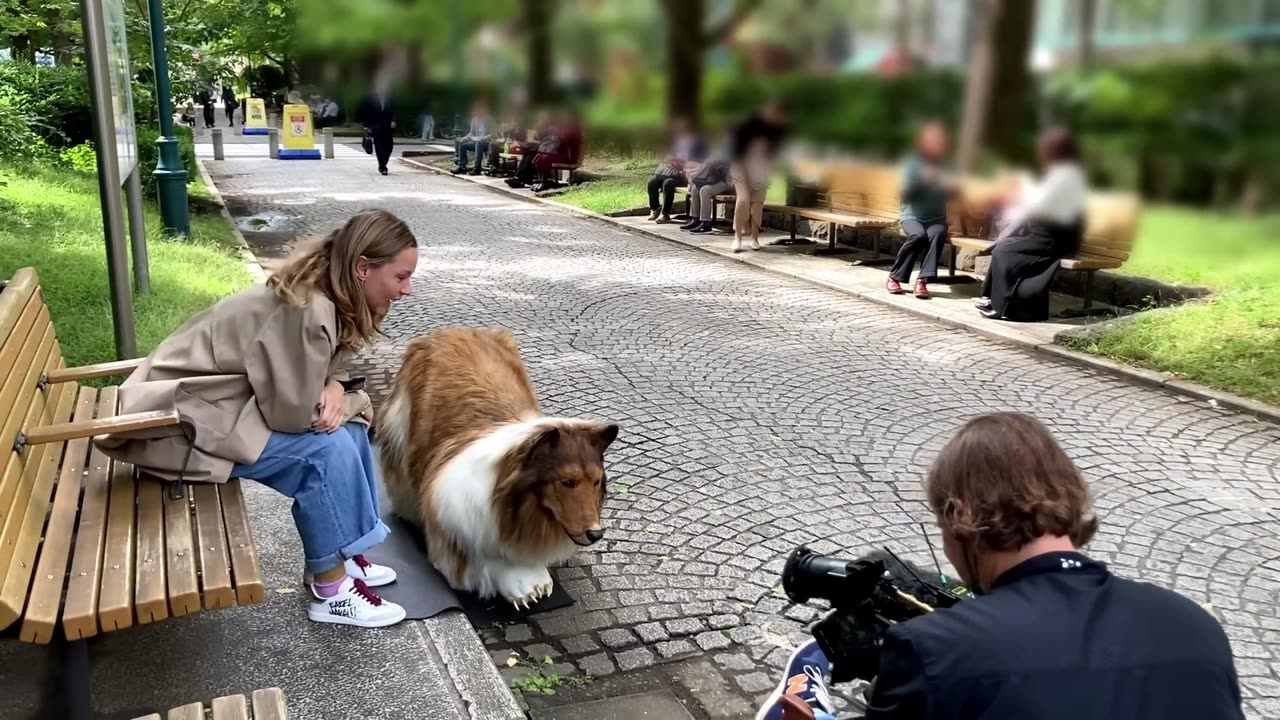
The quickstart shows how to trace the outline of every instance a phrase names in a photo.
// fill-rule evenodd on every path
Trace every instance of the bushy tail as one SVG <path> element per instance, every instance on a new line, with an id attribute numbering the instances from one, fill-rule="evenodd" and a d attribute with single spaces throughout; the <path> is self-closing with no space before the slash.
<path id="1" fill-rule="evenodd" d="M 377 413 L 377 436 L 382 479 L 396 514 L 417 525 L 422 526 L 421 503 L 411 475 L 409 445 L 409 435 L 411 428 L 412 399 L 406 385 L 397 381 L 388 400 Z"/>

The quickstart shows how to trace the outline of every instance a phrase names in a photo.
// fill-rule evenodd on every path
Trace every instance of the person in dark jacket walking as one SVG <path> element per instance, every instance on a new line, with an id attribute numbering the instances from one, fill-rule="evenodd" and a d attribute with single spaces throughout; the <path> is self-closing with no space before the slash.
<path id="1" fill-rule="evenodd" d="M 379 171 L 382 175 L 388 175 L 388 164 L 394 145 L 393 132 L 396 127 L 395 116 L 396 108 L 389 91 L 389 84 L 384 80 L 379 80 L 374 91 L 365 99 L 360 112 L 361 123 L 372 138 Z"/>

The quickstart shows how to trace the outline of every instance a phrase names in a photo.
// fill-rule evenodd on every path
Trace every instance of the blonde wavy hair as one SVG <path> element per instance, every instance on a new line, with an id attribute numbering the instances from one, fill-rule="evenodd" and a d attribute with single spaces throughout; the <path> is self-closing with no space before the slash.
<path id="1" fill-rule="evenodd" d="M 316 293 L 322 294 L 334 304 L 337 316 L 340 350 L 353 352 L 370 345 L 379 332 L 382 319 L 370 309 L 356 273 L 356 262 L 361 258 L 374 267 L 389 262 L 406 249 L 417 246 L 416 238 L 406 224 L 392 213 L 379 209 L 363 210 L 351 218 L 341 227 L 325 236 L 300 245 L 289 257 L 281 268 L 269 277 L 267 284 L 281 301 L 296 307 L 306 307 Z"/>

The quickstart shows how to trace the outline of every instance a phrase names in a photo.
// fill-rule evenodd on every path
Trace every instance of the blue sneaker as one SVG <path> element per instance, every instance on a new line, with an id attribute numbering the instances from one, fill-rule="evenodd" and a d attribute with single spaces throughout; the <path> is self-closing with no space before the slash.
<path id="1" fill-rule="evenodd" d="M 790 700 L 799 700 L 800 704 L 807 707 L 815 720 L 834 720 L 834 711 L 824 679 L 830 670 L 830 663 L 816 641 L 811 639 L 798 647 L 789 658 L 781 681 L 757 714 L 755 720 L 784 720 L 785 709 Z"/>

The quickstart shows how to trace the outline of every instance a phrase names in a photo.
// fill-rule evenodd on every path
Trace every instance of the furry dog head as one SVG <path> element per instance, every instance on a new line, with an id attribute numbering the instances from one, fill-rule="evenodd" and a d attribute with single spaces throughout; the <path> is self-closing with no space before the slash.
<path id="1" fill-rule="evenodd" d="M 512 450 L 500 467 L 496 500 L 502 509 L 526 521 L 540 514 L 547 526 L 543 532 L 555 536 L 557 529 L 579 546 L 592 545 L 605 535 L 600 523 L 600 514 L 605 495 L 607 478 L 604 466 L 604 451 L 618 437 L 618 425 L 568 420 L 552 421 L 529 436 L 525 442 Z"/>

